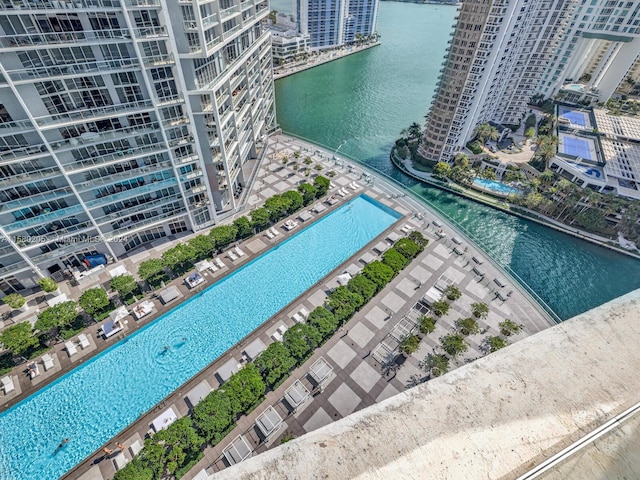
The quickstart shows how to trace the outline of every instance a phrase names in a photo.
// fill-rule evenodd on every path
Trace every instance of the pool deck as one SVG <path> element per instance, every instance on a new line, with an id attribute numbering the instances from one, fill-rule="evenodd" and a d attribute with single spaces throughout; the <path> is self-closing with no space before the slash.
<path id="1" fill-rule="evenodd" d="M 269 142 L 269 148 L 248 199 L 248 208 L 256 208 L 272 195 L 295 187 L 305 179 L 302 168 L 296 172 L 282 165 L 281 157 L 302 149 L 299 165 L 307 155 L 324 165 L 322 175 L 333 169 L 337 174 L 332 180 L 335 186 L 330 194 L 355 180 L 364 188 L 346 197 L 332 207 L 288 233 L 284 232 L 273 241 L 261 233 L 241 243 L 247 255 L 234 262 L 220 255 L 227 267 L 213 274 L 205 274 L 205 283 L 191 292 L 183 283 L 185 275 L 166 285 L 176 285 L 185 300 L 216 281 L 360 193 L 364 193 L 404 215 L 399 221 L 193 378 L 105 445 L 116 452 L 115 442 L 128 446 L 136 440 L 144 438 L 153 419 L 171 406 L 180 418 L 189 412 L 184 396 L 205 379 L 213 389 L 219 385 L 214 373 L 231 359 L 241 364 L 241 353 L 247 345 L 258 338 L 266 345 L 272 342 L 271 335 L 279 325 L 293 326 L 292 315 L 304 307 L 310 310 L 323 303 L 328 292 L 337 285 L 336 276 L 347 270 L 361 269 L 365 264 L 360 259 L 366 252 L 377 258 L 380 254 L 374 247 L 392 231 L 402 236 L 401 227 L 408 225 L 423 232 L 430 242 L 427 248 L 381 292 L 356 314 L 344 328 L 322 346 L 275 391 L 267 393 L 264 403 L 238 421 L 237 427 L 216 447 L 206 449 L 204 459 L 183 478 L 189 480 L 203 469 L 212 473 L 225 467 L 221 452 L 237 434 L 243 433 L 256 454 L 278 444 L 281 434 L 299 436 L 395 394 L 426 379 L 417 363 L 438 345 L 438 338 L 454 329 L 457 318 L 470 316 L 470 303 L 483 301 L 491 307 L 488 319 L 478 321 L 484 333 L 469 337 L 470 350 L 449 367 L 453 369 L 484 355 L 481 345 L 485 335 L 498 335 L 498 323 L 507 317 L 524 325 L 523 333 L 511 338 L 512 342 L 549 327 L 553 322 L 509 276 L 444 220 L 438 218 L 448 236 L 439 240 L 432 222 L 436 217 L 424 205 L 360 166 L 340 160 L 336 166 L 331 153 L 285 136 L 273 136 Z M 419 350 L 398 368 L 382 365 L 374 358 L 382 343 L 397 331 L 397 326 L 440 277 L 451 278 L 462 291 L 462 298 L 453 304 L 450 312 L 438 321 L 436 331 L 423 339 Z M 181 299 L 163 307 L 158 300 L 154 300 L 156 311 L 138 323 L 131 316 L 122 334 L 105 341 L 97 336 L 98 323 L 87 330 L 92 344 L 81 359 L 78 355 L 69 358 L 62 343 L 53 348 L 56 367 L 36 385 L 22 372 L 26 367 L 16 368 L 12 373 L 19 381 L 21 393 L 0 398 L 4 410 L 88 359 L 175 307 Z M 88 480 L 112 478 L 115 470 L 111 458 L 105 458 L 101 447 L 63 478 Z M 287 424 L 268 442 L 263 442 L 254 429 L 255 418 L 272 404 Z M 295 413 L 290 413 L 282 401 L 283 392 L 298 378 L 314 395 Z M 333 368 L 333 373 L 320 393 L 307 377 L 309 366 L 322 356 Z M 134 274 L 140 261 L 159 256 L 176 242 L 165 242 L 118 262 Z M 77 298 L 81 290 L 109 282 L 108 272 L 119 264 L 114 264 L 82 288 L 60 285 L 70 298 Z M 484 280 L 473 272 L 473 256 L 483 259 Z M 503 278 L 508 285 L 500 289 L 493 278 Z M 497 292 L 512 293 L 504 302 L 498 299 Z M 451 237 L 459 237 L 461 245 L 452 242 Z"/>

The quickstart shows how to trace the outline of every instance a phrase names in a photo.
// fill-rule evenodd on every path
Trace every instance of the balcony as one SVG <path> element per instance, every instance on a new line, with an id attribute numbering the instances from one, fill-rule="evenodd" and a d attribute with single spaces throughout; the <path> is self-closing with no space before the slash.
<path id="1" fill-rule="evenodd" d="M 29 183 L 62 175 L 62 173 L 58 167 L 47 167 L 36 171 L 14 175 L 13 176 L 0 179 L 0 187 L 13 187 Z"/>
<path id="2" fill-rule="evenodd" d="M 164 161 L 155 164 L 136 168 L 114 174 L 110 174 L 75 184 L 78 191 L 84 191 L 111 184 L 116 183 L 120 181 L 139 177 L 153 172 L 157 172 L 170 169 L 172 165 L 170 161 Z"/>
<path id="3" fill-rule="evenodd" d="M 71 65 L 63 65 L 13 70 L 8 71 L 9 76 L 16 82 L 25 81 L 32 81 L 33 79 L 85 74 L 88 73 L 100 73 L 104 74 L 121 70 L 131 70 L 139 67 L 139 63 L 137 59 L 133 58 L 125 59 L 80 63 L 76 63 Z"/>
<path id="4" fill-rule="evenodd" d="M 218 24 L 218 17 L 215 13 L 211 15 L 202 19 L 202 24 L 204 29 L 208 29 Z"/>
<path id="5" fill-rule="evenodd" d="M 46 202 L 57 199 L 62 198 L 66 196 L 73 195 L 73 190 L 69 187 L 63 187 L 58 189 L 42 193 L 5 202 L 0 205 L 0 210 L 7 212 L 24 208 L 40 205 Z"/>
<path id="6" fill-rule="evenodd" d="M 142 137 L 149 134 L 159 133 L 160 125 L 157 123 L 152 123 L 144 126 L 139 126 L 135 128 L 131 127 L 127 127 L 119 129 L 102 132 L 85 132 L 78 137 L 74 137 L 70 139 L 50 142 L 51 148 L 56 152 L 71 150 L 96 144 L 106 144 L 110 142 L 119 141 L 136 137 Z"/>
<path id="7" fill-rule="evenodd" d="M 113 233 L 117 233 L 119 235 L 129 231 L 142 229 L 161 222 L 168 218 L 174 218 L 179 216 L 183 216 L 187 213 L 185 208 L 179 208 L 169 212 L 163 213 L 144 220 L 132 222 L 129 224 L 124 225 L 125 221 L 119 228 L 112 230 Z M 111 232 L 101 229 L 106 234 Z"/>
<path id="8" fill-rule="evenodd" d="M 125 3 L 130 7 L 135 8 L 158 7 L 162 6 L 161 5 L 159 0 L 125 0 Z"/>
<path id="9" fill-rule="evenodd" d="M 146 39 L 155 38 L 168 37 L 168 34 L 166 28 L 162 26 L 157 26 L 153 27 L 148 27 L 134 28 L 133 31 L 136 38 L 142 38 Z"/>
<path id="10" fill-rule="evenodd" d="M 143 57 L 143 61 L 144 65 L 148 67 L 161 66 L 171 65 L 175 64 L 175 60 L 172 54 L 167 54 L 163 55 L 159 55 L 153 56 Z"/>
<path id="11" fill-rule="evenodd" d="M 35 217 L 14 222 L 5 226 L 5 233 L 13 232 L 46 223 L 50 223 L 55 220 L 84 212 L 82 205 L 79 204 L 49 212 L 44 211 L 39 215 Z"/>
<path id="12" fill-rule="evenodd" d="M 30 266 L 24 261 L 19 261 L 19 262 L 0 268 L 0 277 L 10 274 L 16 274 L 25 270 L 30 269 Z"/>
<path id="13" fill-rule="evenodd" d="M 166 187 L 175 186 L 177 182 L 175 178 L 171 178 L 164 180 L 150 183 L 136 188 L 132 188 L 118 193 L 112 194 L 93 200 L 86 202 L 87 207 L 92 209 L 98 207 L 148 193 L 152 193 Z"/>
<path id="14" fill-rule="evenodd" d="M 123 104 L 112 105 L 89 109 L 72 111 L 66 113 L 54 114 L 35 118 L 37 124 L 42 127 L 56 126 L 67 123 L 82 122 L 89 120 L 97 120 L 103 117 L 118 116 L 130 113 L 135 113 L 153 109 L 153 104 L 149 99 L 144 101 L 134 102 Z"/>
<path id="15" fill-rule="evenodd" d="M 56 45 L 94 43 L 102 44 L 110 40 L 127 40 L 131 38 L 129 32 L 123 29 L 115 29 L 111 30 L 73 31 L 61 33 L 54 32 L 33 34 L 10 35 L 0 38 L 0 47 L 3 49 L 9 49 L 14 50 L 18 47 L 24 47 L 24 48 L 41 46 L 52 47 Z"/>
<path id="16" fill-rule="evenodd" d="M 86 231 L 94 228 L 93 224 L 89 221 L 85 221 L 65 228 L 58 228 L 48 233 L 28 236 L 23 236 L 21 239 L 22 241 L 20 245 L 23 248 L 29 248 L 38 245 L 44 244 L 53 241 L 59 241 L 64 237 L 68 238 L 72 237 L 71 233 L 83 233 L 80 231 Z"/>
<path id="17" fill-rule="evenodd" d="M 35 126 L 28 120 L 19 120 L 17 121 L 0 123 L 0 136 L 4 135 L 15 134 L 33 130 L 35 130 Z"/>
<path id="18" fill-rule="evenodd" d="M 6 10 L 16 9 L 23 10 L 61 10 L 66 9 L 76 11 L 80 9 L 112 9 L 120 7 L 120 0 L 75 0 L 72 2 L 49 0 L 40 0 L 36 2 L 29 0 L 11 0 L 10 4 L 6 1 L 4 8 Z"/>
<path id="19" fill-rule="evenodd" d="M 95 221 L 99 226 L 107 223 L 111 223 L 116 220 L 138 213 L 146 211 L 174 202 L 182 202 L 182 197 L 178 194 L 174 195 L 169 195 L 133 206 L 119 211 L 98 217 L 94 216 Z"/>
<path id="20" fill-rule="evenodd" d="M 99 166 L 107 166 L 113 163 L 120 162 L 124 160 L 136 158 L 153 153 L 159 153 L 166 150 L 165 142 L 158 142 L 154 144 L 131 147 L 126 150 L 121 150 L 111 154 L 101 155 L 101 156 L 84 160 L 78 160 L 74 162 L 62 165 L 67 172 L 78 172 L 86 169 L 90 169 Z"/>
<path id="21" fill-rule="evenodd" d="M 186 173 L 184 174 L 180 174 L 179 177 L 182 181 L 185 181 L 197 178 L 202 177 L 203 173 L 202 170 L 198 169 Z"/>

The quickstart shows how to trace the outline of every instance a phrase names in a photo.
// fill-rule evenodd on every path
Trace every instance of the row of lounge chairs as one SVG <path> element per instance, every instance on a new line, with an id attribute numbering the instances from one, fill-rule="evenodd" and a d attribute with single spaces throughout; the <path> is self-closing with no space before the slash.
<path id="1" fill-rule="evenodd" d="M 281 234 L 280 233 L 275 227 L 271 227 L 265 231 L 266 235 L 269 239 L 273 239 L 277 236 Z"/>
<path id="2" fill-rule="evenodd" d="M 79 347 L 84 350 L 92 346 L 85 334 L 78 335 L 77 343 Z M 73 341 L 65 341 L 65 347 L 70 357 L 74 355 L 78 352 L 76 345 Z M 46 364 L 45 367 L 46 369 Z"/>
<path id="3" fill-rule="evenodd" d="M 239 260 L 237 259 L 245 255 L 245 252 L 237 246 L 235 246 L 235 247 L 227 252 L 227 256 L 233 261 Z"/>

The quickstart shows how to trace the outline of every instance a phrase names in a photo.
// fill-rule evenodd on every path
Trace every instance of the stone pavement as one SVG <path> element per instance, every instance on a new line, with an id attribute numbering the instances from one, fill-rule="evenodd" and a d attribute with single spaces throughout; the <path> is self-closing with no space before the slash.
<path id="1" fill-rule="evenodd" d="M 304 157 L 312 157 L 310 180 L 317 171 L 315 165 L 322 165 L 321 173 L 336 172 L 332 180 L 336 189 L 355 181 L 364 187 L 315 217 L 325 215 L 354 196 L 363 192 L 404 215 L 402 219 L 304 294 L 289 305 L 133 424 L 106 445 L 113 450 L 115 441 L 129 446 L 145 436 L 153 419 L 171 406 L 180 417 L 190 411 L 184 396 L 205 379 L 211 388 L 220 385 L 215 373 L 230 359 L 240 365 L 244 348 L 258 338 L 267 346 L 279 325 L 292 326 L 292 317 L 302 306 L 310 310 L 323 303 L 327 293 L 337 285 L 336 276 L 347 270 L 352 272 L 363 267 L 366 259 L 378 257 L 391 231 L 401 236 L 404 224 L 423 231 L 430 240 L 428 248 L 351 320 L 346 326 L 324 345 L 276 391 L 268 393 L 264 403 L 247 416 L 241 417 L 235 430 L 217 446 L 206 450 L 204 459 L 184 478 L 188 480 L 204 468 L 214 472 L 225 466 L 221 456 L 223 448 L 240 433 L 246 433 L 252 448 L 259 452 L 277 443 L 282 434 L 298 436 L 388 397 L 423 379 L 425 374 L 418 369 L 418 361 L 437 344 L 437 338 L 450 329 L 457 317 L 469 316 L 469 304 L 475 301 L 485 301 L 492 309 L 486 321 L 480 322 L 486 334 L 496 334 L 498 322 L 507 317 L 525 325 L 524 331 L 515 340 L 550 326 L 550 320 L 512 280 L 460 234 L 440 219 L 448 236 L 438 241 L 431 221 L 436 218 L 424 205 L 360 166 L 333 159 L 332 153 L 284 136 L 273 136 L 248 199 L 249 207 L 259 206 L 269 196 L 295 187 L 306 178 Z M 441 277 L 452 279 L 463 292 L 462 298 L 453 304 L 452 311 L 438 322 L 438 330 L 423 340 L 417 354 L 409 358 L 399 370 L 377 354 L 382 343 L 390 345 L 389 337 L 411 324 L 415 305 L 424 312 L 426 307 L 419 303 L 426 291 Z M 205 276 L 206 284 L 199 291 L 286 238 L 289 234 L 284 233 L 272 240 L 262 233 L 242 243 L 247 255 L 234 262 L 221 256 L 226 268 Z M 103 455 L 101 448 L 63 478 L 87 480 L 112 477 L 115 470 L 112 457 Z M 34 385 L 16 369 L 23 395 L 0 400 L 6 407 L 89 358 L 89 353 L 72 363 L 61 343 L 52 349 L 61 368 L 39 385 Z M 98 324 L 88 329 L 94 355 L 176 306 L 174 302 L 165 307 L 154 300 L 156 312 L 139 322 L 130 319 L 122 335 L 106 341 L 96 335 Z M 286 424 L 266 442 L 253 428 L 255 417 L 273 404 Z M 281 400 L 283 391 L 299 378 L 314 396 L 293 414 Z M 164 241 L 118 262 L 135 275 L 139 261 L 158 256 L 176 243 Z M 320 356 L 332 367 L 333 372 L 321 388 L 305 374 Z M 119 264 L 114 264 L 86 284 L 79 286 L 61 285 L 70 298 L 77 298 L 83 289 L 109 282 L 108 272 Z M 458 364 L 480 356 L 482 335 L 470 339 L 471 348 Z M 505 301 L 497 300 L 494 279 L 499 276 L 509 284 L 500 290 L 514 293 Z M 282 165 L 281 156 L 288 155 L 290 159 L 297 150 L 301 152 L 298 172 Z M 472 255 L 484 259 L 485 281 L 474 275 Z M 185 276 L 171 281 L 186 299 L 195 294 L 182 283 Z M 463 243 L 455 246 L 448 238 L 458 236 Z M 291 234 L 306 226 L 310 222 L 302 223 Z M 123 454 L 127 459 L 131 456 L 128 451 Z"/>

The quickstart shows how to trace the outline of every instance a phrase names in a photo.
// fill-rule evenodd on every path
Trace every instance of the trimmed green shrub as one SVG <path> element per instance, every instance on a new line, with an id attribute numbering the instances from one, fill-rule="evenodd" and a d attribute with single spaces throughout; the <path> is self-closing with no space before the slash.
<path id="1" fill-rule="evenodd" d="M 69 325 L 78 315 L 76 302 L 71 301 L 67 301 L 48 308 L 43 311 L 38 315 L 38 319 L 35 324 L 35 329 L 42 331 L 47 331 L 53 328 L 57 328 Z"/>
<path id="2" fill-rule="evenodd" d="M 215 248 L 220 249 L 225 247 L 235 241 L 237 236 L 238 230 L 234 225 L 221 225 L 211 229 L 209 235 L 212 239 L 214 243 Z"/>
<path id="3" fill-rule="evenodd" d="M 197 257 L 197 252 L 193 247 L 185 243 L 180 243 L 162 253 L 162 260 L 165 266 L 175 271 L 182 271 L 185 267 L 187 265 L 191 266 Z"/>
<path id="4" fill-rule="evenodd" d="M 377 289 L 377 285 L 362 274 L 357 274 L 346 284 L 347 288 L 351 291 L 360 295 L 363 299 L 363 303 L 366 304 L 375 294 Z"/>
<path id="5" fill-rule="evenodd" d="M 451 333 L 441 338 L 441 345 L 444 351 L 450 356 L 455 357 L 467 351 L 468 345 L 460 334 L 456 333 Z"/>
<path id="6" fill-rule="evenodd" d="M 144 280 L 151 282 L 156 278 L 164 275 L 164 270 L 165 266 L 162 260 L 157 258 L 155 259 L 151 259 L 141 262 L 138 268 L 138 275 Z"/>
<path id="7" fill-rule="evenodd" d="M 265 384 L 256 365 L 249 364 L 231 376 L 230 378 L 221 388 L 230 399 L 233 411 L 237 413 L 246 413 L 256 406 L 257 402 L 262 399 L 266 389 Z"/>
<path id="8" fill-rule="evenodd" d="M 322 335 L 315 327 L 309 324 L 297 324 L 285 331 L 283 343 L 286 348 L 299 364 L 303 362 L 313 350 L 319 345 L 322 340 Z"/>
<path id="9" fill-rule="evenodd" d="M 445 355 L 438 355 L 430 354 L 421 362 L 420 366 L 432 376 L 437 377 L 447 373 L 448 372 L 449 360 Z"/>
<path id="10" fill-rule="evenodd" d="M 507 346 L 508 342 L 504 339 L 500 337 L 496 336 L 490 336 L 485 339 L 486 345 L 486 349 L 491 353 L 495 352 Z"/>
<path id="11" fill-rule="evenodd" d="M 399 348 L 401 352 L 409 356 L 419 349 L 420 339 L 417 335 L 411 335 L 404 338 L 400 343 Z"/>
<path id="12" fill-rule="evenodd" d="M 339 323 L 335 317 L 330 311 L 320 305 L 310 313 L 306 323 L 314 326 L 324 338 L 326 338 L 334 333 L 337 328 Z"/>
<path id="13" fill-rule="evenodd" d="M 412 231 L 408 236 L 407 238 L 414 242 L 421 247 L 423 247 L 422 250 L 428 245 L 429 241 L 421 232 L 417 231 Z"/>
<path id="14" fill-rule="evenodd" d="M 330 180 L 324 176 L 318 175 L 314 180 L 314 186 L 317 190 L 316 198 L 320 198 L 326 195 L 330 187 Z"/>
<path id="15" fill-rule="evenodd" d="M 426 335 L 431 333 L 435 331 L 436 319 L 433 317 L 429 317 L 422 315 L 419 319 L 419 326 L 421 333 Z"/>
<path id="16" fill-rule="evenodd" d="M 439 316 L 443 316 L 447 314 L 450 308 L 450 306 L 446 301 L 442 300 L 440 301 L 432 302 L 431 307 L 435 315 Z"/>
<path id="17" fill-rule="evenodd" d="M 211 445 L 216 445 L 227 431 L 234 423 L 235 414 L 229 396 L 219 389 L 213 391 L 199 403 L 194 407 L 192 415 L 194 425 L 198 433 Z"/>
<path id="18" fill-rule="evenodd" d="M 138 289 L 138 284 L 132 275 L 121 275 L 111 279 L 109 284 L 111 289 L 117 291 L 120 297 L 124 299 L 130 296 L 134 292 Z"/>
<path id="19" fill-rule="evenodd" d="M 444 289 L 444 294 L 449 300 L 454 301 L 460 298 L 462 296 L 460 289 L 453 285 L 449 285 Z"/>
<path id="20" fill-rule="evenodd" d="M 487 304 L 483 302 L 476 302 L 471 304 L 471 308 L 474 316 L 479 318 L 484 319 L 488 316 L 489 310 L 489 308 Z"/>
<path id="21" fill-rule="evenodd" d="M 289 191 L 285 192 L 281 195 L 285 200 L 289 202 L 289 206 L 287 210 L 287 214 L 291 214 L 299 210 L 303 205 L 303 196 L 299 192 L 294 190 Z"/>
<path id="22" fill-rule="evenodd" d="M 377 290 L 379 291 L 391 281 L 395 275 L 395 271 L 388 265 L 377 260 L 370 263 L 363 268 L 362 274 L 378 286 Z"/>
<path id="23" fill-rule="evenodd" d="M 40 287 L 44 292 L 49 293 L 56 291 L 58 288 L 58 284 L 52 279 L 48 277 L 43 277 L 38 280 L 38 283 Z"/>
<path id="24" fill-rule="evenodd" d="M 189 246 L 193 253 L 193 260 L 201 260 L 211 256 L 214 248 L 214 243 L 212 238 L 208 235 L 201 234 L 192 238 L 187 242 Z"/>
<path id="25" fill-rule="evenodd" d="M 282 195 L 274 195 L 265 201 L 264 206 L 269 213 L 270 219 L 272 222 L 276 222 L 283 218 L 287 216 L 291 205 L 291 202 L 289 198 Z"/>
<path id="26" fill-rule="evenodd" d="M 420 253 L 425 249 L 408 238 L 402 238 L 397 241 L 394 245 L 394 249 L 408 259 L 412 259 L 416 257 Z"/>
<path id="27" fill-rule="evenodd" d="M 136 457 L 122 469 L 115 472 L 113 480 L 154 480 L 154 471 L 144 465 L 140 458 Z"/>
<path id="28" fill-rule="evenodd" d="M 234 220 L 233 225 L 237 230 L 237 239 L 242 239 L 250 236 L 253 232 L 253 227 L 251 222 L 245 215 Z"/>
<path id="29" fill-rule="evenodd" d="M 273 389 L 282 381 L 296 365 L 296 361 L 293 357 L 289 349 L 281 342 L 276 341 L 268 346 L 266 350 L 261 353 L 259 357 L 255 359 L 255 364 L 259 370 L 266 384 Z"/>
<path id="30" fill-rule="evenodd" d="M 93 316 L 93 315 L 102 311 L 110 304 L 109 299 L 104 288 L 97 287 L 86 290 L 80 297 L 79 302 L 80 305 L 86 313 Z"/>
<path id="31" fill-rule="evenodd" d="M 325 307 L 332 312 L 338 322 L 341 324 L 351 317 L 358 308 L 363 305 L 364 301 L 361 295 L 358 294 L 351 291 L 344 286 L 339 286 L 331 292 L 325 302 Z"/>
<path id="32" fill-rule="evenodd" d="M 6 349 L 11 351 L 14 355 L 19 355 L 29 350 L 38 346 L 40 342 L 38 338 L 33 336 L 33 330 L 29 322 L 21 322 L 4 329 L 0 334 L 0 342 Z"/>
<path id="33" fill-rule="evenodd" d="M 383 253 L 383 263 L 387 265 L 393 269 L 396 274 L 406 267 L 408 263 L 407 258 L 406 258 L 396 250 L 393 247 Z"/>
<path id="34" fill-rule="evenodd" d="M 251 224 L 254 229 L 258 232 L 262 231 L 271 224 L 269 211 L 265 208 L 259 208 L 251 212 Z"/>
<path id="35" fill-rule="evenodd" d="M 13 309 L 17 309 L 23 307 L 26 302 L 26 300 L 21 294 L 17 293 L 12 293 L 5 296 L 2 300 L 3 302 Z"/>
<path id="36" fill-rule="evenodd" d="M 317 189 L 312 185 L 306 182 L 305 182 L 298 186 L 298 191 L 302 194 L 303 198 L 303 204 L 306 206 L 310 204 L 315 200 L 317 193 Z"/>
<path id="37" fill-rule="evenodd" d="M 480 330 L 478 323 L 475 319 L 469 317 L 467 318 L 461 318 L 456 321 L 456 326 L 460 333 L 465 336 L 477 334 L 481 331 Z"/>
<path id="38" fill-rule="evenodd" d="M 505 319 L 504 321 L 499 323 L 499 326 L 502 334 L 506 336 L 510 336 L 518 333 L 522 330 L 523 326 L 516 323 L 509 319 Z"/>

